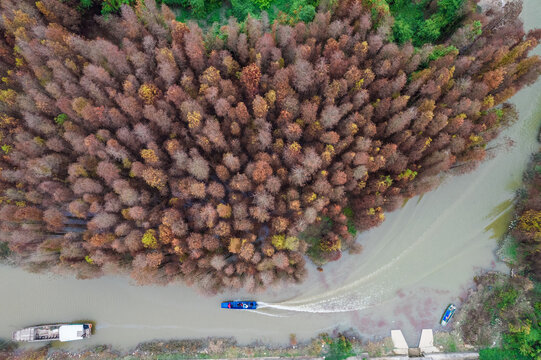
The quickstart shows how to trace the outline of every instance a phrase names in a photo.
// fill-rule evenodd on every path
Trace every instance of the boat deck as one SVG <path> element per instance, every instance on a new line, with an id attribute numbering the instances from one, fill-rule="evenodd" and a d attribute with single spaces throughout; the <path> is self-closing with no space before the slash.
<path id="1" fill-rule="evenodd" d="M 44 341 L 59 340 L 59 326 L 45 326 L 43 327 L 31 327 L 23 329 L 16 331 L 13 335 L 13 341 Z"/>

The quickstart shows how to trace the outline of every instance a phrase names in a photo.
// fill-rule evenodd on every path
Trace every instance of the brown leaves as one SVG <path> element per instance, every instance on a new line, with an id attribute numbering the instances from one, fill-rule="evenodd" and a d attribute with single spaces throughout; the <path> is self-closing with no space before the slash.
<path id="1" fill-rule="evenodd" d="M 243 259 L 247 261 L 249 261 L 252 257 L 254 254 L 255 248 L 253 244 L 248 242 L 243 242 L 240 249 L 239 256 Z"/>
<path id="2" fill-rule="evenodd" d="M 241 247 L 242 243 L 241 239 L 236 237 L 232 237 L 234 238 L 230 238 L 229 243 L 228 249 L 230 253 L 236 254 L 240 252 Z"/>
<path id="3" fill-rule="evenodd" d="M 254 164 L 254 168 L 252 172 L 252 176 L 253 180 L 257 183 L 261 183 L 265 181 L 271 174 L 272 176 L 273 170 L 272 168 L 267 162 L 263 161 L 258 161 Z"/>
<path id="4" fill-rule="evenodd" d="M 163 244 L 169 244 L 171 243 L 173 239 L 173 235 L 172 231 L 170 227 L 163 224 L 162 223 L 159 227 L 159 241 Z"/>
<path id="5" fill-rule="evenodd" d="M 149 168 L 144 169 L 142 175 L 143 179 L 152 187 L 154 187 L 160 190 L 164 188 L 166 186 L 167 182 L 167 176 L 162 170 L 153 168 L 151 167 L 147 167 Z"/>
<path id="6" fill-rule="evenodd" d="M 252 103 L 254 115 L 257 118 L 263 118 L 267 115 L 268 107 L 267 102 L 261 96 L 257 95 Z"/>
<path id="7" fill-rule="evenodd" d="M 226 204 L 218 204 L 217 209 L 218 215 L 222 218 L 230 218 L 232 210 L 231 211 L 231 206 Z"/>
<path id="8" fill-rule="evenodd" d="M 335 224 L 320 245 L 326 260 L 337 260 L 342 250 L 353 246 L 343 209 L 352 206 L 356 225 L 366 230 L 384 221 L 383 209 L 395 209 L 402 198 L 426 191 L 430 186 L 419 180 L 446 170 L 458 160 L 461 169 L 469 169 L 486 155 L 481 145 L 494 137 L 511 112 L 504 106 L 497 113 L 492 108 L 538 77 L 539 60 L 527 57 L 527 51 L 537 43 L 538 32 L 524 39 L 522 30 L 503 23 L 505 42 L 498 38 L 498 29 L 473 42 L 462 35 L 460 57 L 450 56 L 426 62 L 431 48 L 415 52 L 411 45 L 400 46 L 386 42 L 381 31 L 372 28 L 371 13 L 361 6 L 341 4 L 335 13 L 318 13 L 313 23 L 292 27 L 277 25 L 268 33 L 262 21 L 249 17 L 244 34 L 233 20 L 224 29 L 228 40 L 205 44 L 201 28 L 174 21 L 172 12 L 138 4 L 136 14 L 132 8 L 124 7 L 121 19 L 100 19 L 100 38 L 88 39 L 70 32 L 67 14 L 52 11 L 69 5 L 50 0 L 42 0 L 36 5 L 44 16 L 26 13 L 26 7 L 10 1 L 18 9 L 6 11 L 2 26 L 9 42 L 0 39 L 0 52 L 8 57 L 7 66 L 18 68 L 4 79 L 0 99 L 10 115 L 0 115 L 0 130 L 5 151 L 2 175 L 11 198 L 24 192 L 25 200 L 10 199 L 2 213 L 7 231 L 18 235 L 9 244 L 26 256 L 59 245 L 65 262 L 75 268 L 91 246 L 95 269 L 117 260 L 110 252 L 133 256 L 134 276 L 145 282 L 182 276 L 189 282 L 199 281 L 209 292 L 222 287 L 263 287 L 286 277 L 297 280 L 302 278 L 304 245 L 295 237 L 311 224 L 319 224 L 324 214 Z M 27 231 L 63 231 L 64 211 L 83 220 L 84 237 L 74 232 L 58 243 L 39 245 L 44 236 Z M 277 235 L 284 243 L 274 247 L 269 240 Z M 43 204 L 44 212 L 25 203 Z M 12 51 L 15 36 L 19 50 Z M 482 14 L 474 15 L 486 22 Z"/>
<path id="9" fill-rule="evenodd" d="M 261 72 L 259 68 L 256 64 L 250 64 L 242 69 L 240 76 L 240 80 L 243 87 L 249 97 L 254 97 L 259 91 L 259 84 L 261 77 Z"/>

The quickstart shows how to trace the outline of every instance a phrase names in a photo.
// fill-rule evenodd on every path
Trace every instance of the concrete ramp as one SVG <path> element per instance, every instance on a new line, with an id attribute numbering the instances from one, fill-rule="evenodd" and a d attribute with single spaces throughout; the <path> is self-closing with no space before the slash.
<path id="1" fill-rule="evenodd" d="M 408 350 L 409 348 L 404 336 L 401 330 L 391 330 L 391 336 L 394 348 L 393 351 L 396 355 L 408 355 Z"/>
<path id="2" fill-rule="evenodd" d="M 439 354 L 431 354 L 425 357 L 425 359 L 429 360 L 474 360 L 479 359 L 479 354 L 477 353 L 441 353 Z"/>
<path id="3" fill-rule="evenodd" d="M 423 329 L 421 335 L 421 337 L 419 343 L 419 348 L 421 352 L 425 354 L 430 353 L 438 352 L 438 349 L 434 346 L 433 341 L 433 333 L 432 329 Z"/>

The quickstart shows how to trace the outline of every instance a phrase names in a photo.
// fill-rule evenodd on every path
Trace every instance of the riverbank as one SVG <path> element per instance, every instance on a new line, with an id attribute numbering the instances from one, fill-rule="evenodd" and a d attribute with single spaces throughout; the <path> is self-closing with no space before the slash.
<path id="1" fill-rule="evenodd" d="M 458 334 L 463 341 L 473 344 L 482 349 L 480 353 L 481 359 L 541 359 L 541 260 L 539 256 L 541 233 L 541 147 L 533 156 L 523 176 L 523 185 L 517 190 L 513 208 L 513 213 L 507 225 L 507 229 L 499 241 L 498 257 L 509 267 L 509 274 L 490 272 L 474 278 L 476 286 L 470 290 L 468 298 L 464 302 L 455 320 Z M 541 122 L 541 110 L 537 115 L 539 122 Z M 541 128 L 538 133 L 539 142 L 541 142 Z"/>
<path id="2" fill-rule="evenodd" d="M 350 356 L 377 356 L 390 355 L 392 351 L 392 343 L 389 338 L 376 342 L 365 341 L 350 333 L 332 335 L 322 334 L 308 342 L 297 343 L 296 335 L 290 334 L 290 344 L 281 346 L 266 345 L 259 341 L 248 345 L 241 345 L 233 338 L 220 338 L 192 339 L 165 341 L 156 341 L 139 344 L 133 349 L 123 351 L 108 345 L 98 345 L 76 351 L 71 351 L 61 348 L 62 344 L 53 344 L 38 348 L 30 348 L 26 346 L 18 346 L 13 343 L 5 343 L 3 352 L 0 347 L 0 359 L 24 360 L 29 359 L 46 359 L 59 360 L 75 358 L 100 360 L 111 359 L 191 359 L 197 359 L 210 358 L 214 359 L 233 358 L 324 358 L 341 359 Z"/>
<path id="3" fill-rule="evenodd" d="M 349 357 L 360 359 L 373 359 L 393 356 L 393 346 L 390 337 L 384 338 L 377 341 L 367 341 L 350 331 L 345 333 L 323 334 L 309 341 L 298 343 L 295 335 L 291 333 L 289 344 L 280 346 L 272 346 L 257 342 L 247 345 L 241 345 L 233 338 L 220 338 L 192 339 L 148 342 L 137 345 L 134 349 L 126 350 L 121 350 L 109 345 L 100 345 L 88 347 L 77 351 L 63 349 L 61 343 L 53 343 L 38 348 L 26 346 L 19 346 L 11 342 L 0 342 L 0 359 L 20 360 L 35 359 L 43 359 L 60 360 L 77 358 L 82 359 L 102 360 L 115 359 L 125 360 L 138 359 L 144 360 L 157 359 L 240 359 L 258 358 L 262 359 L 277 358 L 316 359 L 345 359 Z M 442 353 L 434 354 L 441 357 L 445 353 L 451 357 L 451 353 L 475 355 L 474 348 L 463 343 L 451 333 L 437 332 L 434 335 L 434 344 Z"/>

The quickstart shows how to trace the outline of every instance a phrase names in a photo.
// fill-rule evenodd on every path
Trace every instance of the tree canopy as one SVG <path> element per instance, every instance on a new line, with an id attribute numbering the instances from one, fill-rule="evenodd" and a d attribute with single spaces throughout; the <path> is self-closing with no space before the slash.
<path id="1" fill-rule="evenodd" d="M 222 29 L 224 36 L 202 31 L 196 24 L 181 23 L 164 3 L 159 9 L 152 0 L 121 7 L 121 15 L 97 16 L 91 30 L 76 9 L 56 0 L 26 1 L 0 0 L 1 12 L 0 109 L 2 150 L 0 235 L 23 264 L 34 269 L 69 269 L 86 278 L 107 272 L 128 271 L 141 283 L 183 280 L 211 293 L 226 288 L 260 289 L 279 281 L 301 281 L 306 274 L 304 255 L 311 245 L 325 261 L 338 260 L 343 250 L 357 251 L 353 229 L 366 230 L 383 222 L 385 212 L 399 208 L 404 200 L 437 186 L 441 173 L 471 171 L 486 155 L 485 147 L 517 114 L 506 101 L 522 87 L 537 80 L 541 66 L 540 59 L 527 53 L 538 44 L 541 31 L 524 32 L 514 4 L 488 14 L 471 13 L 441 48 L 426 44 L 419 52 L 409 43 L 400 46 L 389 41 L 392 20 L 379 3 L 363 0 L 340 1 L 332 12 L 318 12 L 312 22 L 292 25 L 247 17 L 242 28 L 233 17 Z M 327 231 L 309 244 L 299 235 L 327 221 Z M 483 32 L 475 32 L 475 22 L 482 24 Z"/>

